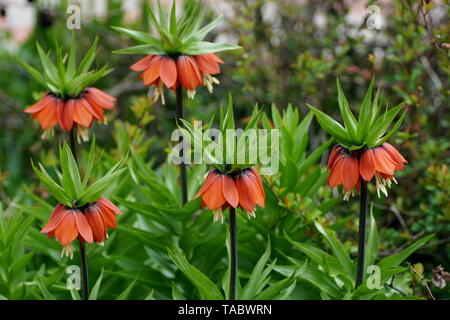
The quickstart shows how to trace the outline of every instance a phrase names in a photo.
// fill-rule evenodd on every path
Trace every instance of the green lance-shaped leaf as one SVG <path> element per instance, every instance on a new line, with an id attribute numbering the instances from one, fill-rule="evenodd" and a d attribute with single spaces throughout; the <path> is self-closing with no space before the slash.
<path id="1" fill-rule="evenodd" d="M 17 60 L 22 67 L 36 80 L 45 88 L 49 90 L 49 88 L 45 78 L 44 77 L 41 72 L 40 72 L 34 68 L 25 63 L 25 62 L 18 57 L 16 57 Z"/>
<path id="2" fill-rule="evenodd" d="M 82 181 L 82 189 L 85 189 L 89 180 L 91 174 L 94 166 L 95 157 L 96 139 L 95 134 L 92 139 L 88 160 L 85 172 L 85 174 Z M 101 159 L 101 156 L 98 158 Z"/>
<path id="3" fill-rule="evenodd" d="M 275 298 L 282 290 L 287 288 L 294 282 L 295 282 L 296 277 L 300 276 L 306 272 L 307 264 L 308 266 L 308 261 L 305 261 L 301 267 L 294 272 L 289 277 L 279 281 L 272 285 L 271 285 L 257 296 L 256 295 L 255 300 L 271 300 Z"/>
<path id="4" fill-rule="evenodd" d="M 89 300 L 97 300 L 99 292 L 103 277 L 103 268 L 100 274 L 100 275 L 96 281 L 93 288 L 92 289 L 89 295 Z"/>
<path id="5" fill-rule="evenodd" d="M 212 22 L 207 25 L 199 30 L 199 31 L 193 34 L 192 33 L 192 38 L 197 41 L 202 41 L 209 32 L 210 32 L 218 25 L 222 18 L 222 15 L 217 16 Z M 190 38 L 186 40 L 188 41 L 191 39 Z"/>
<path id="6" fill-rule="evenodd" d="M 268 241 L 265 252 L 258 261 L 253 270 L 247 283 L 242 290 L 239 298 L 245 300 L 254 298 L 259 292 L 263 288 L 260 288 L 261 283 L 265 280 L 262 276 L 264 270 L 271 253 L 271 248 L 270 241 Z"/>
<path id="7" fill-rule="evenodd" d="M 87 188 L 82 192 L 78 199 L 77 204 L 79 207 L 87 203 L 97 201 L 98 199 L 113 182 L 117 178 L 123 173 L 125 172 L 125 168 L 121 168 L 126 160 L 121 160 L 108 171 L 107 174 Z"/>
<path id="8" fill-rule="evenodd" d="M 385 142 L 390 139 L 392 135 L 396 132 L 405 119 L 407 110 L 404 110 L 402 114 L 393 127 L 392 130 L 379 140 L 375 143 L 375 146 L 383 144 Z"/>
<path id="9" fill-rule="evenodd" d="M 198 41 L 194 42 L 189 42 L 184 46 L 183 53 L 189 55 L 198 55 L 210 53 L 214 53 L 218 52 L 231 50 L 240 49 L 241 47 L 237 45 L 228 43 L 214 43 L 202 41 Z"/>
<path id="10" fill-rule="evenodd" d="M 343 118 L 346 127 L 350 135 L 350 136 L 353 140 L 357 140 L 357 123 L 356 119 L 351 111 L 347 100 L 342 90 L 340 83 L 338 79 L 336 79 L 338 95 L 338 102 L 341 114 Z"/>
<path id="11" fill-rule="evenodd" d="M 77 74 L 81 74 L 87 72 L 91 66 L 94 60 L 99 39 L 98 37 L 95 37 L 94 41 L 90 48 L 84 56 L 79 65 L 77 70 Z"/>
<path id="12" fill-rule="evenodd" d="M 172 5 L 170 16 L 170 25 L 169 27 L 170 33 L 175 34 L 176 34 L 177 28 L 176 8 L 176 0 L 173 0 Z"/>
<path id="13" fill-rule="evenodd" d="M 316 108 L 308 104 L 306 105 L 311 109 L 322 128 L 326 131 L 341 144 L 345 146 L 351 146 L 352 142 L 351 138 L 344 127 L 329 116 L 323 112 Z"/>
<path id="14" fill-rule="evenodd" d="M 73 33 L 72 36 L 72 43 L 71 48 L 69 54 L 67 66 L 67 78 L 70 79 L 74 77 L 76 72 L 76 54 L 75 37 L 75 33 Z"/>
<path id="15" fill-rule="evenodd" d="M 62 179 L 65 188 L 69 193 L 72 199 L 77 199 L 81 191 L 81 181 L 77 164 L 73 155 L 67 143 L 64 143 L 63 147 L 60 152 L 60 157 L 61 167 L 63 175 Z"/>
<path id="16" fill-rule="evenodd" d="M 55 198 L 58 202 L 67 206 L 71 206 L 72 204 L 72 199 L 69 198 L 66 191 L 57 183 L 52 179 L 46 171 L 44 167 L 39 163 L 39 169 L 35 167 L 35 166 L 32 160 L 32 167 L 34 171 L 43 184 L 49 189 L 49 191 Z"/>
<path id="17" fill-rule="evenodd" d="M 358 120 L 357 133 L 357 137 L 358 141 L 364 141 L 364 139 L 367 135 L 370 129 L 370 124 L 372 117 L 372 112 L 375 110 L 372 110 L 372 95 L 373 87 L 375 82 L 375 78 L 373 77 L 364 98 L 360 108 Z"/>
<path id="18" fill-rule="evenodd" d="M 202 299 L 209 300 L 223 300 L 223 297 L 216 285 L 204 274 L 199 270 L 190 264 L 180 249 L 175 246 L 173 250 L 169 249 L 168 250 L 169 255 L 172 260 L 185 275 L 195 286 L 198 290 Z"/>
<path id="19" fill-rule="evenodd" d="M 318 223 L 316 221 L 315 225 L 317 229 L 325 238 L 328 242 L 334 255 L 341 264 L 344 269 L 348 275 L 352 277 L 355 273 L 355 267 L 347 253 L 346 253 L 342 244 L 336 237 L 335 235 Z"/>
<path id="20" fill-rule="evenodd" d="M 113 51 L 113 53 L 120 54 L 141 54 L 150 55 L 148 54 L 160 55 L 164 54 L 164 51 L 160 45 L 148 44 L 144 44 L 146 45 L 140 45 L 134 46 L 127 48 Z"/>
<path id="21" fill-rule="evenodd" d="M 400 104 L 386 112 L 379 121 L 375 123 L 375 124 L 371 131 L 367 137 L 366 142 L 369 147 L 373 147 L 380 137 L 382 137 L 388 129 L 395 117 L 402 108 L 405 102 L 400 103 Z M 398 123 L 397 128 L 399 127 L 404 118 L 404 115 L 402 115 L 401 119 Z"/>
<path id="22" fill-rule="evenodd" d="M 43 50 L 39 44 L 38 41 L 36 44 L 38 52 L 43 68 L 44 68 L 43 73 L 47 76 L 49 80 L 51 80 L 53 84 L 61 84 L 59 83 L 58 72 L 56 66 L 51 62 L 48 56 Z"/>
<path id="23" fill-rule="evenodd" d="M 160 46 L 161 42 L 160 40 L 151 35 L 151 34 L 139 31 L 128 29 L 125 28 L 112 26 L 111 28 L 114 30 L 124 34 L 134 39 L 144 43 L 156 46 Z"/>
<path id="24" fill-rule="evenodd" d="M 160 0 L 157 0 L 157 3 L 159 20 L 161 28 L 167 31 L 169 30 L 168 20 L 166 14 L 166 13 L 162 5 Z"/>
<path id="25" fill-rule="evenodd" d="M 368 232 L 366 248 L 365 257 L 365 262 L 366 266 L 368 266 L 373 265 L 378 255 L 379 249 L 379 240 L 376 221 L 373 215 L 373 204 L 372 202 L 370 209 L 369 225 Z"/>
<path id="26" fill-rule="evenodd" d="M 381 260 L 378 265 L 381 269 L 382 276 L 381 283 L 383 283 L 392 275 L 390 271 L 394 272 L 401 263 L 417 250 L 430 240 L 435 234 L 431 234 L 418 240 L 404 250 L 398 253 L 392 255 Z"/>

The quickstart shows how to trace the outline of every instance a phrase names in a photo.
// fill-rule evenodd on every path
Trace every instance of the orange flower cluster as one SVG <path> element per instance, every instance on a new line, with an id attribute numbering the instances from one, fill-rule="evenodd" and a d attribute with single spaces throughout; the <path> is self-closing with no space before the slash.
<path id="1" fill-rule="evenodd" d="M 351 152 L 337 144 L 331 151 L 328 161 L 328 167 L 331 171 L 327 181 L 328 181 L 331 189 L 341 184 L 343 185 L 345 193 L 344 199 L 348 199 L 354 190 L 354 188 L 359 189 L 359 185 L 360 177 L 368 182 L 375 177 L 378 197 L 382 191 L 387 197 L 387 191 L 386 187 L 390 187 L 393 181 L 397 183 L 394 177 L 395 171 L 400 171 L 404 169 L 404 163 L 407 163 L 406 159 L 390 144 L 386 142 L 380 146 L 375 148 L 365 150 L 361 152 L 357 151 Z"/>
<path id="2" fill-rule="evenodd" d="M 32 114 L 32 119 L 37 119 L 44 130 L 51 128 L 58 123 L 62 130 L 69 131 L 75 126 L 80 126 L 86 128 L 92 127 L 93 119 L 104 123 L 105 119 L 104 114 L 104 109 L 114 109 L 116 100 L 117 99 L 96 88 L 88 87 L 78 98 L 63 99 L 51 93 L 47 93 L 44 98 L 23 111 Z"/>
<path id="3" fill-rule="evenodd" d="M 102 196 L 97 202 L 90 203 L 80 208 L 70 208 L 58 203 L 51 215 L 48 223 L 41 231 L 41 233 L 47 233 L 50 238 L 55 237 L 60 242 L 63 247 L 63 254 L 72 258 L 73 254 L 73 247 L 72 242 L 78 238 L 83 246 L 85 241 L 89 243 L 96 242 L 103 243 L 107 237 L 107 228 L 116 228 L 116 214 L 123 214 L 112 202 Z"/>
<path id="4" fill-rule="evenodd" d="M 181 55 L 175 58 L 163 55 L 149 55 L 131 66 L 131 69 L 138 72 L 143 72 L 139 78 L 144 80 L 144 86 L 155 86 L 156 88 L 153 99 L 156 101 L 160 96 L 164 105 L 164 86 L 175 91 L 179 84 L 187 91 L 189 97 L 193 98 L 197 87 L 203 85 L 207 87 L 210 92 L 212 92 L 214 82 L 219 84 L 218 80 L 211 76 L 220 73 L 219 63 L 225 63 L 213 53 L 206 54 L 195 56 Z"/>
<path id="5" fill-rule="evenodd" d="M 214 212 L 214 222 L 220 218 L 223 223 L 223 211 L 230 207 L 234 208 L 239 207 L 247 212 L 248 216 L 255 217 L 254 212 L 257 204 L 264 209 L 266 199 L 264 190 L 262 184 L 262 180 L 256 168 L 252 167 L 230 174 L 224 174 L 216 169 L 211 170 L 208 174 L 203 185 L 199 191 L 195 198 L 201 196 L 202 200 L 202 207 L 206 206 Z"/>

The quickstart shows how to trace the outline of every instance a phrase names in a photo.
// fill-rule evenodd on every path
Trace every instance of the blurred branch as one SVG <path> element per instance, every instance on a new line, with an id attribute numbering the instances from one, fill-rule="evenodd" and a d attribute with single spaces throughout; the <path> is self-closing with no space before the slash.
<path id="1" fill-rule="evenodd" d="M 425 285 L 427 289 L 429 294 L 433 300 L 437 300 L 436 299 L 433 295 L 428 285 L 426 280 L 412 265 L 408 263 L 410 270 L 417 274 L 418 276 L 422 281 Z"/>

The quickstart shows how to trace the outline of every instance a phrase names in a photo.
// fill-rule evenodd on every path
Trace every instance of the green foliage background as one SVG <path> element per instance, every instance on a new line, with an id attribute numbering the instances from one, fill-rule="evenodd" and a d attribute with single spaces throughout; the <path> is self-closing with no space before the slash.
<path id="1" fill-rule="evenodd" d="M 350 35 L 351 26 L 344 18 L 349 8 L 340 1 L 314 1 L 305 6 L 288 1 L 277 2 L 278 12 L 276 22 L 264 19 L 267 1 L 230 1 L 226 3 L 235 11 L 230 19 L 225 15 L 223 31 L 236 38 L 244 49 L 220 54 L 226 63 L 219 78 L 221 83 L 210 96 L 204 88 L 199 89 L 195 100 L 186 100 L 186 118 L 207 121 L 232 92 L 236 117 L 243 127 L 257 101 L 265 112 L 261 126 L 273 126 L 282 130 L 280 173 L 265 179 L 267 206 L 256 211 L 256 219 L 248 220 L 243 213 L 238 218 L 240 283 L 239 297 L 250 299 L 380 299 L 431 298 L 423 282 L 409 267 L 410 262 L 423 274 L 434 296 L 439 299 L 450 299 L 448 288 L 440 289 L 431 283 L 432 269 L 440 265 L 450 271 L 449 133 L 449 68 L 448 1 L 436 5 L 448 16 L 436 24 L 424 23 L 423 16 L 430 7 L 417 7 L 418 1 L 393 1 L 384 12 L 387 25 L 372 39 Z M 86 51 L 96 34 L 100 37 L 97 65 L 107 63 L 115 70 L 96 85 L 118 98 L 118 110 L 107 113 L 108 125 L 94 125 L 98 156 L 104 150 L 102 159 L 95 167 L 92 180 L 100 176 L 130 150 L 127 174 L 109 189 L 107 196 L 124 210 L 117 230 L 112 231 L 104 246 L 88 245 L 92 299 L 221 299 L 227 296 L 227 224 L 213 224 L 211 211 L 200 210 L 199 199 L 182 207 L 177 168 L 167 161 L 175 110 L 173 93 L 166 91 L 167 105 L 150 105 L 146 98 L 147 90 L 128 67 L 140 56 L 120 56 L 110 52 L 134 44 L 130 39 L 115 32 L 109 26 L 124 26 L 133 29 L 145 29 L 147 17 L 125 25 L 119 1 L 110 1 L 106 19 L 88 21 L 76 35 L 79 54 Z M 37 25 L 32 36 L 12 55 L 0 47 L 0 212 L 0 299 L 79 299 L 77 292 L 66 289 L 66 267 L 79 261 L 60 258 L 60 244 L 39 233 L 55 204 L 32 171 L 30 159 L 43 163 L 50 170 L 58 164 L 58 144 L 68 138 L 58 130 L 54 139 L 43 140 L 37 123 L 21 111 L 38 98 L 43 91 L 15 61 L 15 54 L 33 66 L 39 62 L 35 44 L 37 39 L 44 48 L 53 47 L 55 34 L 60 43 L 70 46 L 71 34 L 65 27 L 65 5 L 62 0 L 61 8 L 53 11 L 38 10 Z M 376 199 L 374 189 L 370 189 L 373 206 L 368 243 L 370 259 L 381 267 L 384 287 L 376 291 L 363 287 L 355 291 L 353 285 L 357 240 L 357 198 L 343 203 L 341 195 L 327 188 L 325 164 L 331 142 L 309 113 L 305 103 L 313 105 L 340 120 L 335 80 L 338 76 L 352 108 L 357 108 L 373 74 L 391 107 L 405 100 L 408 111 L 407 118 L 391 142 L 410 161 L 387 198 Z M 189 194 L 193 198 L 207 170 L 203 165 L 189 169 Z M 321 29 L 310 20 L 319 10 L 326 15 L 327 25 Z M 87 159 L 88 144 L 84 144 L 83 164 Z M 2 41 L 11 37 L 7 32 L 0 31 Z M 423 238 L 434 233 L 434 238 Z"/>

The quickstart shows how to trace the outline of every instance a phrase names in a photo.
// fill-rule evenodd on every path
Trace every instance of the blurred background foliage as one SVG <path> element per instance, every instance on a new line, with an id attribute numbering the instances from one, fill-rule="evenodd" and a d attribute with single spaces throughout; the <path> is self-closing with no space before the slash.
<path id="1" fill-rule="evenodd" d="M 219 77 L 221 83 L 211 96 L 204 88 L 199 89 L 195 100 L 186 100 L 186 118 L 207 121 L 232 92 L 236 118 L 244 125 L 257 102 L 265 113 L 261 126 L 283 129 L 280 171 L 272 177 L 265 177 L 267 208 L 257 210 L 255 220 L 239 217 L 240 298 L 265 299 L 421 298 L 432 298 L 425 282 L 436 299 L 449 299 L 450 235 L 449 70 L 449 1 L 380 1 L 382 29 L 369 31 L 367 7 L 376 1 L 299 1 L 229 0 L 225 1 L 206 1 L 210 6 L 210 17 L 223 12 L 224 22 L 210 36 L 212 40 L 226 39 L 239 43 L 243 49 L 219 55 L 226 62 Z M 131 149 L 127 176 L 110 188 L 110 195 L 125 213 L 103 247 L 96 245 L 88 246 L 92 298 L 109 299 L 121 298 L 148 299 L 220 298 L 226 296 L 227 250 L 227 225 L 213 224 L 211 212 L 200 210 L 199 200 L 193 201 L 182 207 L 176 168 L 166 159 L 171 146 L 170 135 L 174 128 L 175 96 L 166 90 L 167 105 L 149 104 L 147 90 L 128 67 L 141 57 L 113 55 L 110 51 L 134 45 L 132 40 L 113 31 L 109 26 L 124 26 L 134 29 L 148 29 L 148 22 L 143 5 L 137 7 L 137 19 L 130 19 L 122 8 L 122 1 L 106 1 L 106 11 L 100 16 L 83 17 L 81 30 L 75 30 L 79 55 L 86 51 L 96 34 L 100 37 L 97 65 L 107 63 L 115 70 L 96 85 L 118 99 L 118 109 L 107 114 L 108 125 L 95 124 L 91 132 L 97 136 L 98 154 L 104 149 L 103 157 L 96 169 L 97 177 Z M 66 266 L 78 263 L 59 256 L 60 245 L 39 233 L 55 204 L 32 172 L 30 159 L 43 162 L 48 168 L 57 165 L 57 146 L 68 137 L 57 129 L 55 139 L 44 140 L 38 124 L 22 111 L 36 100 L 42 90 L 16 62 L 15 54 L 33 66 L 39 63 L 35 45 L 37 39 L 46 50 L 53 47 L 55 39 L 69 47 L 72 33 L 66 28 L 66 0 L 49 7 L 45 1 L 0 2 L 0 201 L 0 298 L 27 299 L 78 298 L 77 292 L 66 289 Z M 378 229 L 370 231 L 380 239 L 373 252 L 380 265 L 390 265 L 389 281 L 375 294 L 353 291 L 352 286 L 357 236 L 357 197 L 344 203 L 340 194 L 324 185 L 327 175 L 325 165 L 331 141 L 308 114 L 305 103 L 309 103 L 334 116 L 339 117 L 335 79 L 339 78 L 352 108 L 357 108 L 373 75 L 391 107 L 405 100 L 409 111 L 406 120 L 392 142 L 409 162 L 387 198 L 377 199 L 372 188 L 373 214 Z M 35 23 L 24 39 L 5 23 L 14 5 L 32 8 Z M 190 199 L 195 195 L 207 170 L 203 165 L 189 169 Z M 436 236 L 403 254 L 383 264 L 382 259 L 399 253 L 432 232 Z"/>

